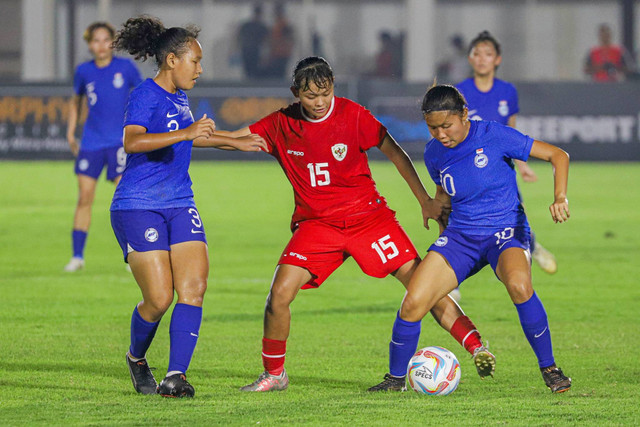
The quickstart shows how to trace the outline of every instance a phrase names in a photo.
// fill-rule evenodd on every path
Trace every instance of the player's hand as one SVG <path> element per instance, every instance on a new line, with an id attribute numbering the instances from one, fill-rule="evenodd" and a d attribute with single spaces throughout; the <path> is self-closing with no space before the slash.
<path id="1" fill-rule="evenodd" d="M 564 197 L 557 197 L 554 202 L 554 203 L 550 205 L 549 209 L 552 217 L 555 223 L 560 223 L 565 222 L 570 218 L 570 213 L 568 204 L 568 200 Z"/>
<path id="2" fill-rule="evenodd" d="M 268 151 L 267 143 L 260 135 L 256 134 L 251 134 L 246 136 L 240 137 L 236 139 L 236 148 L 241 151 Z"/>
<path id="3" fill-rule="evenodd" d="M 524 182 L 535 182 L 539 179 L 535 173 L 532 169 L 528 168 L 528 170 L 520 169 L 521 176 Z"/>
<path id="4" fill-rule="evenodd" d="M 75 158 L 77 156 L 79 152 L 79 145 L 74 135 L 67 135 L 67 140 L 71 151 Z"/>
<path id="5" fill-rule="evenodd" d="M 429 230 L 429 226 L 428 223 L 429 219 L 438 221 L 442 214 L 443 207 L 443 203 L 439 200 L 435 199 L 430 199 L 421 204 L 423 220 L 423 224 L 426 229 Z"/>
<path id="6" fill-rule="evenodd" d="M 186 140 L 193 140 L 200 137 L 208 138 L 214 134 L 215 128 L 215 122 L 204 114 L 202 118 L 195 122 L 185 129 L 186 133 Z"/>

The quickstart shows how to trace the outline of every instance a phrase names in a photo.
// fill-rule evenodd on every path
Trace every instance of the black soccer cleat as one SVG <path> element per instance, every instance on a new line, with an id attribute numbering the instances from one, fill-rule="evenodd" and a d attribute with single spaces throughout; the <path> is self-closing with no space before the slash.
<path id="1" fill-rule="evenodd" d="M 571 387 L 572 380 L 564 375 L 561 369 L 554 365 L 546 368 L 541 368 L 541 372 L 546 385 L 548 386 L 553 393 L 560 393 L 568 391 Z"/>
<path id="2" fill-rule="evenodd" d="M 127 353 L 126 358 L 133 385 L 137 392 L 143 394 L 156 394 L 158 385 L 149 367 L 147 362 L 144 358 L 137 361 L 132 361 Z"/>
<path id="3" fill-rule="evenodd" d="M 189 397 L 194 397 L 195 391 L 192 385 L 186 380 L 186 376 L 182 373 L 178 373 L 164 378 L 158 387 L 158 394 L 164 397 L 178 398 Z"/>
<path id="4" fill-rule="evenodd" d="M 395 377 L 388 373 L 384 375 L 384 380 L 380 383 L 366 390 L 370 392 L 387 391 L 394 391 L 399 392 L 406 391 L 406 377 Z"/>

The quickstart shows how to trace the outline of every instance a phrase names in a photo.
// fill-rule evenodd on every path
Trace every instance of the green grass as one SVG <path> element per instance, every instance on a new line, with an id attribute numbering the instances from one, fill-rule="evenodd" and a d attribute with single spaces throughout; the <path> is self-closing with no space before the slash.
<path id="1" fill-rule="evenodd" d="M 126 272 L 109 221 L 108 206 L 113 187 L 100 181 L 86 253 L 86 269 L 73 275 L 61 272 L 70 255 L 70 230 L 76 195 L 76 182 L 69 162 L 2 162 L 0 170 L 0 425 L 64 424 L 123 425 L 300 425 L 467 425 L 490 424 L 527 425 L 640 425 L 639 309 L 638 258 L 640 250 L 640 164 L 572 164 L 569 194 L 572 217 L 567 224 L 555 225 L 547 213 L 552 194 L 551 171 L 547 164 L 533 163 L 541 182 L 522 186 L 528 213 L 540 241 L 558 257 L 559 273 L 550 277 L 534 266 L 534 286 L 545 305 L 550 321 L 557 362 L 575 380 L 571 392 L 553 396 L 545 387 L 505 290 L 488 268 L 464 283 L 462 304 L 498 357 L 496 377 L 482 382 L 465 352 L 429 318 L 425 319 L 420 345 L 442 345 L 456 352 L 462 367 L 462 380 L 455 394 L 437 399 L 413 394 L 368 394 L 363 390 L 381 380 L 387 366 L 387 349 L 391 326 L 403 292 L 393 277 L 381 280 L 365 276 L 350 259 L 318 290 L 303 291 L 292 306 L 293 320 L 286 363 L 292 385 L 285 393 L 241 394 L 238 387 L 254 380 L 261 371 L 260 350 L 263 305 L 275 264 L 290 235 L 288 227 L 293 205 L 291 190 L 276 162 L 256 163 L 224 162 L 194 163 L 191 168 L 197 203 L 207 230 L 212 265 L 200 339 L 188 376 L 197 391 L 193 400 L 174 400 L 134 394 L 125 363 L 131 311 L 141 296 L 131 274 Z M 422 229 L 418 206 L 391 163 L 372 163 L 375 180 L 422 254 L 437 235 Z M 161 377 L 168 363 L 168 316 L 162 323 L 147 357 Z M 426 181 L 424 166 L 416 165 Z"/>

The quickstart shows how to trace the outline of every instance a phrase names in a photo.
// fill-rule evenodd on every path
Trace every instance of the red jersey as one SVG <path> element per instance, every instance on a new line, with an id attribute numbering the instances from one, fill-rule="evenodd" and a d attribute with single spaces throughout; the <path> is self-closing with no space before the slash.
<path id="1" fill-rule="evenodd" d="M 617 81 L 621 79 L 621 74 L 624 64 L 624 57 L 622 48 L 616 45 L 609 45 L 607 46 L 600 46 L 592 48 L 589 54 L 588 60 L 592 66 L 596 67 L 597 71 L 593 74 L 593 80 L 602 82 L 611 81 Z"/>
<path id="2" fill-rule="evenodd" d="M 309 219 L 337 220 L 352 215 L 372 210 L 386 203 L 377 190 L 370 171 L 366 150 L 379 144 L 387 133 L 386 129 L 370 112 L 360 105 L 345 98 L 334 97 L 327 115 L 317 120 L 310 119 L 303 111 L 300 103 L 294 103 L 265 117 L 249 127 L 251 132 L 258 134 L 266 140 L 270 153 L 278 160 L 294 190 L 295 208 L 292 220 L 292 226 L 298 222 Z"/>

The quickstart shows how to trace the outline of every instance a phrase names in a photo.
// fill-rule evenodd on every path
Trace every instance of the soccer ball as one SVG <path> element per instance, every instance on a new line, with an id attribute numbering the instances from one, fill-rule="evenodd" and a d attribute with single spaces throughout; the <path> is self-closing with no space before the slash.
<path id="1" fill-rule="evenodd" d="M 452 393 L 458 386 L 461 376 L 460 365 L 455 355 L 450 351 L 444 348 L 435 346 L 431 346 L 418 350 L 411 359 L 408 365 L 407 377 L 411 388 L 418 393 L 430 395 L 446 395 Z"/>

